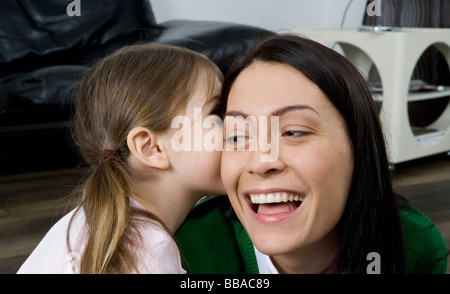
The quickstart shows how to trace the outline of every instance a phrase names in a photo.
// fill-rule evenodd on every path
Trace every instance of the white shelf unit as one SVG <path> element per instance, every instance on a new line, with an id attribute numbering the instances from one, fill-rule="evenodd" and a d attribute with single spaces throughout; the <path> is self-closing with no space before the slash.
<path id="1" fill-rule="evenodd" d="M 450 102 L 436 121 L 426 127 L 431 131 L 426 134 L 417 135 L 410 125 L 408 113 L 408 102 L 432 99 L 450 96 L 450 87 L 446 85 L 442 91 L 409 93 L 409 84 L 415 67 L 419 59 L 425 50 L 431 46 L 436 47 L 442 54 L 450 67 L 450 29 L 430 28 L 403 28 L 397 31 L 380 32 L 360 31 L 356 29 L 304 30 L 296 30 L 291 33 L 307 37 L 331 47 L 335 43 L 339 44 L 344 54 L 360 71 L 363 75 L 368 76 L 371 66 L 375 65 L 380 76 L 383 89 L 383 94 L 376 93 L 374 98 L 381 102 L 381 118 L 386 139 L 390 163 L 394 165 L 401 162 L 450 151 Z"/>
<path id="2" fill-rule="evenodd" d="M 407 101 L 410 102 L 420 101 L 446 97 L 450 96 L 450 86 L 443 86 L 443 90 L 438 91 L 418 92 L 409 92 L 409 93 L 407 97 Z M 383 94 L 381 93 L 375 92 L 374 95 L 374 99 L 381 102 L 383 101 Z"/>
<path id="3" fill-rule="evenodd" d="M 415 92 L 409 93 L 407 101 L 409 102 L 426 100 L 450 96 L 450 87 L 448 86 L 444 86 L 444 89 L 440 91 L 420 92 Z"/>

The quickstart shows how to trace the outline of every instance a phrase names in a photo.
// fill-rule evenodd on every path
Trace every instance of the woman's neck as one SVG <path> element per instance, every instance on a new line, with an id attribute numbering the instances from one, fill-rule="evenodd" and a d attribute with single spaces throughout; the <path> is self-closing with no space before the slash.
<path id="1" fill-rule="evenodd" d="M 338 252 L 339 248 L 336 235 L 332 233 L 326 238 L 310 246 L 301 248 L 295 251 L 285 254 L 270 256 L 271 260 L 279 273 L 294 274 L 315 274 L 324 273 L 322 272 L 327 269 L 326 273 L 339 273 L 338 265 L 336 264 L 329 268 L 333 262 Z"/>

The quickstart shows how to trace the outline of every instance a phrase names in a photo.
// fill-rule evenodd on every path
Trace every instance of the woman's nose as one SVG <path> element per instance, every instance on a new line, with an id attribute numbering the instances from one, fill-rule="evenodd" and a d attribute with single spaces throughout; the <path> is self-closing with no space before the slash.
<path id="1" fill-rule="evenodd" d="M 283 160 L 278 156 L 272 160 L 264 160 L 264 156 L 268 152 L 256 151 L 245 151 L 249 153 L 249 158 L 248 162 L 246 166 L 248 173 L 259 176 L 264 177 L 271 175 L 276 174 L 284 170 L 286 166 Z"/>

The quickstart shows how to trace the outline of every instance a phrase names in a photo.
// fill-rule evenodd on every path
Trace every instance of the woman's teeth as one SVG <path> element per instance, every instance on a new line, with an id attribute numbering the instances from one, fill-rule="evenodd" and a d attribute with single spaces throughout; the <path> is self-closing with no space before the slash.
<path id="1" fill-rule="evenodd" d="M 253 204 L 278 203 L 291 201 L 303 201 L 303 196 L 301 196 L 297 194 L 293 194 L 284 192 L 283 192 L 278 193 L 258 194 L 249 194 L 252 205 Z"/>

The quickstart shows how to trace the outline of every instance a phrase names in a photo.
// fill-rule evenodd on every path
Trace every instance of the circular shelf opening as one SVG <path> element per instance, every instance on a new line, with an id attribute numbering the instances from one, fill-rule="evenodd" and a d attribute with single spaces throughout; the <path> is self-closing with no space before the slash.
<path id="1" fill-rule="evenodd" d="M 352 61 L 352 62 L 368 81 L 373 95 L 374 100 L 377 106 L 378 111 L 381 112 L 383 98 L 382 97 L 383 91 L 383 87 L 382 80 L 379 74 L 376 66 L 372 59 L 361 49 L 351 44 L 343 42 L 335 43 L 335 50 L 343 55 Z"/>
<path id="2" fill-rule="evenodd" d="M 383 99 L 382 98 L 383 90 L 382 81 L 379 73 L 377 68 L 374 63 L 373 63 L 368 74 L 367 79 L 371 88 L 372 93 L 375 103 L 377 106 L 378 112 L 382 111 L 381 110 L 382 104 Z"/>
<path id="3" fill-rule="evenodd" d="M 450 51 L 449 47 L 443 44 L 435 44 L 428 47 L 422 54 L 417 61 L 411 76 L 409 89 L 407 106 L 410 126 L 413 133 L 417 141 L 426 146 L 432 146 L 437 144 L 442 140 L 450 125 L 450 72 L 449 67 Z"/>

